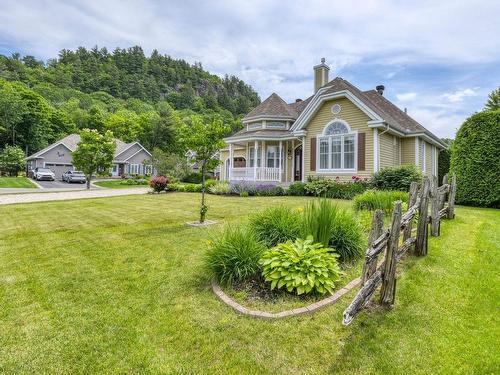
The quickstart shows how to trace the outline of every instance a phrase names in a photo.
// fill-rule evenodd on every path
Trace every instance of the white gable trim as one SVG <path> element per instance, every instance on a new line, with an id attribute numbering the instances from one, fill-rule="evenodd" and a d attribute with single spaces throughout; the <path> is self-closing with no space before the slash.
<path id="1" fill-rule="evenodd" d="M 44 158 L 39 156 L 60 145 L 64 146 L 69 151 L 72 153 L 75 150 L 72 150 L 65 144 L 61 141 L 59 141 L 50 146 L 26 158 L 26 160 L 28 160 L 38 158 Z"/>
<path id="2" fill-rule="evenodd" d="M 123 160 L 126 161 L 127 161 L 133 157 L 138 154 L 142 151 L 145 151 L 150 157 L 151 155 L 145 148 L 141 146 L 142 148 L 140 149 L 136 152 L 127 158 Z M 140 147 L 140 144 L 139 145 Z"/>
<path id="3" fill-rule="evenodd" d="M 115 159 L 116 158 L 120 155 L 124 153 L 124 152 L 128 150 L 135 145 L 139 145 L 141 149 L 145 151 L 149 156 L 152 156 L 150 152 L 143 146 L 138 142 L 136 141 L 131 144 L 126 148 L 119 153 L 115 155 Z M 128 158 L 124 160 L 127 160 L 131 157 Z M 137 154 L 139 152 L 138 150 Z"/>
<path id="4" fill-rule="evenodd" d="M 325 95 L 322 93 L 330 87 L 325 87 L 320 89 L 295 122 L 291 129 L 293 132 L 304 129 L 308 122 L 325 101 L 338 98 L 347 98 L 369 117 L 372 120 L 383 122 L 384 120 L 348 90 L 344 90 Z"/>

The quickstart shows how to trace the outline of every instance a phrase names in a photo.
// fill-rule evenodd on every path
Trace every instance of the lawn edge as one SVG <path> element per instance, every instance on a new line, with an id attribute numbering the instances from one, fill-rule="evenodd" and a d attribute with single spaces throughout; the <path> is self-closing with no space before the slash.
<path id="1" fill-rule="evenodd" d="M 282 311 L 277 313 L 273 313 L 257 310 L 251 310 L 241 305 L 225 293 L 215 280 L 211 282 L 212 289 L 219 299 L 238 313 L 256 318 L 267 319 L 279 319 L 292 316 L 296 316 L 308 313 L 314 313 L 322 308 L 336 303 L 339 299 L 361 283 L 361 278 L 358 277 L 352 280 L 343 287 L 330 296 L 314 303 L 303 307 Z"/>

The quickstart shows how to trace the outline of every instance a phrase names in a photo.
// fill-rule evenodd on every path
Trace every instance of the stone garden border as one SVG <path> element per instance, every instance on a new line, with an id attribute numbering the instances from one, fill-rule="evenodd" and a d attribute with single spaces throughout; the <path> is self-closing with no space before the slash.
<path id="1" fill-rule="evenodd" d="M 284 311 L 277 313 L 272 313 L 255 310 L 250 310 L 239 304 L 225 293 L 215 281 L 212 281 L 212 290 L 223 302 L 232 308 L 237 312 L 244 315 L 265 319 L 277 319 L 309 313 L 314 313 L 324 307 L 334 303 L 350 291 L 361 283 L 361 278 L 356 278 L 351 281 L 332 295 L 326 298 L 304 307 Z"/>

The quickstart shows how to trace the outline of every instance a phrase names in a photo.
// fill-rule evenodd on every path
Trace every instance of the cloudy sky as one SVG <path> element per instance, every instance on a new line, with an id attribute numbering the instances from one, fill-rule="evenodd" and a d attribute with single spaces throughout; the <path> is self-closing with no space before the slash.
<path id="1" fill-rule="evenodd" d="M 500 0 L 382 1 L 377 0 L 351 1 L 259 1 L 223 1 L 87 0 L 83 1 L 29 0 L 0 0 L 0 54 L 31 54 L 43 60 L 57 56 L 58 51 L 64 48 L 103 46 L 110 48 L 141 45 L 148 54 L 154 47 L 163 53 L 192 62 L 200 61 L 207 70 L 217 74 L 235 74 L 253 86 L 264 99 L 274 91 L 288 101 L 309 96 L 312 92 L 312 67 L 324 56 L 331 67 L 330 78 L 341 76 L 365 91 L 379 84 L 386 85 L 386 96 L 402 108 L 407 107 L 410 115 L 441 137 L 453 137 L 456 129 L 467 116 L 482 109 L 488 93 L 500 85 Z"/>

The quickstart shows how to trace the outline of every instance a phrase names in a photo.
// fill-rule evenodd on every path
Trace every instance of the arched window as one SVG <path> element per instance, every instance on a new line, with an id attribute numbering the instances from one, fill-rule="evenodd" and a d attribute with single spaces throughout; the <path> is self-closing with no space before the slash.
<path id="1" fill-rule="evenodd" d="M 323 133 L 325 136 L 341 134 L 348 133 L 350 130 L 348 126 L 344 121 L 339 120 L 335 120 L 326 126 Z"/>
<path id="2" fill-rule="evenodd" d="M 317 142 L 318 142 L 317 149 L 319 151 L 317 157 L 317 164 L 319 167 L 319 171 L 355 171 L 356 149 L 356 143 L 355 132 L 352 132 L 348 124 L 343 120 L 335 119 L 325 126 L 322 136 L 318 137 Z"/>

